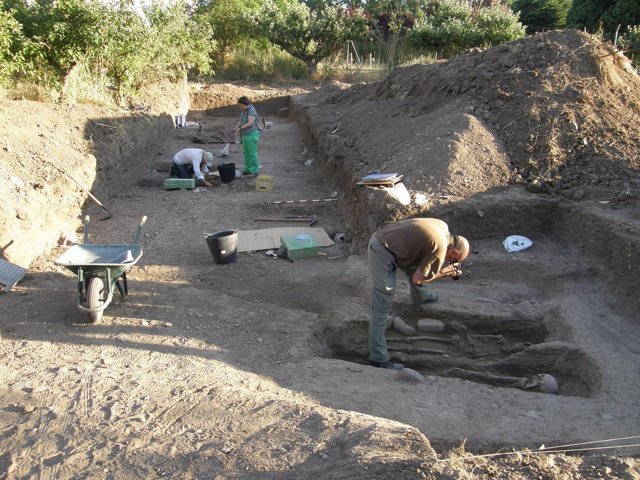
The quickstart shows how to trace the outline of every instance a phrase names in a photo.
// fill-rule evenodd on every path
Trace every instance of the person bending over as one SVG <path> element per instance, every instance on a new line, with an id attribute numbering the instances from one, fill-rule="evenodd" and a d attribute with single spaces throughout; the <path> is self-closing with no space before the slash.
<path id="1" fill-rule="evenodd" d="M 428 284 L 437 279 L 449 276 L 457 279 L 461 272 L 459 263 L 469 255 L 469 243 L 463 236 L 451 234 L 445 221 L 433 218 L 415 218 L 394 222 L 383 222 L 370 238 L 367 253 L 368 262 L 373 282 L 372 298 L 368 340 L 369 354 L 369 362 L 371 366 L 400 370 L 404 368 L 402 364 L 390 362 L 386 343 L 385 332 L 394 320 L 389 315 L 395 294 L 397 269 L 402 270 L 410 280 L 410 292 L 412 305 L 418 308 L 423 304 L 438 301 L 438 295 L 430 291 Z"/>
<path id="2" fill-rule="evenodd" d="M 173 157 L 173 162 L 170 171 L 170 176 L 180 178 L 192 178 L 195 176 L 197 183 L 211 188 L 214 185 L 205 179 L 204 173 L 208 173 L 212 166 L 214 157 L 212 153 L 198 148 L 187 148 L 176 153 Z"/>

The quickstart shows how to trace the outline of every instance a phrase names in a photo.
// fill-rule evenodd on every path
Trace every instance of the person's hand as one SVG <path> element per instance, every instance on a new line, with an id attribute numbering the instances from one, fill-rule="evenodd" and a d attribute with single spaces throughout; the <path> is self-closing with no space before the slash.
<path id="1" fill-rule="evenodd" d="M 213 184 L 205 179 L 198 179 L 197 182 L 198 186 L 212 187 L 213 185 Z"/>
<path id="2" fill-rule="evenodd" d="M 444 276 L 453 274 L 454 272 L 453 268 L 451 264 L 449 264 L 445 266 L 439 271 L 440 275 Z"/>
<path id="3" fill-rule="evenodd" d="M 461 275 L 460 274 L 460 270 L 456 268 L 453 264 L 448 264 L 440 270 L 439 275 L 440 276 L 449 276 L 453 277 Z"/>
<path id="4" fill-rule="evenodd" d="M 415 285 L 420 285 L 426 283 L 427 283 L 427 281 L 423 273 L 420 269 L 417 269 L 412 276 L 412 280 Z"/>

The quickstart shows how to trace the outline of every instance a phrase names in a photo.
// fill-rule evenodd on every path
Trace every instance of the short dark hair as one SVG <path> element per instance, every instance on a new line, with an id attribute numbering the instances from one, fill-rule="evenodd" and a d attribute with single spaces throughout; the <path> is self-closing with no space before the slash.
<path id="1" fill-rule="evenodd" d="M 247 106 L 251 104 L 251 102 L 249 98 L 245 96 L 241 96 L 240 98 L 239 96 L 237 103 Z"/>

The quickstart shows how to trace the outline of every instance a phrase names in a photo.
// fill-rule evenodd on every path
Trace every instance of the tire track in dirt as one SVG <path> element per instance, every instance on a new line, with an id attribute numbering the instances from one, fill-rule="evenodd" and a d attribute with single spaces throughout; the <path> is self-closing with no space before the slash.
<path id="1" fill-rule="evenodd" d="M 29 435 L 28 443 L 34 446 L 28 457 L 38 459 L 37 463 L 32 465 L 29 475 L 47 480 L 58 478 L 58 465 L 61 460 L 61 455 L 57 440 L 59 436 L 59 425 L 64 425 L 69 411 L 68 407 L 61 392 L 65 392 L 67 387 L 72 382 L 71 371 L 66 367 L 60 367 L 56 372 L 55 377 L 52 382 L 42 382 L 51 386 L 47 389 L 42 403 L 44 407 L 39 409 L 35 419 L 33 433 Z M 64 412 L 60 421 L 56 411 Z"/>
<path id="2" fill-rule="evenodd" d="M 60 470 L 63 463 L 70 453 L 78 451 L 86 451 L 86 442 L 80 442 L 81 437 L 76 437 L 76 425 L 78 421 L 85 423 L 93 413 L 93 397 L 92 393 L 95 370 L 102 362 L 102 358 L 100 357 L 85 367 L 76 383 L 75 391 L 65 411 L 56 424 L 51 425 L 55 430 L 55 434 L 58 439 L 57 446 L 59 454 L 51 458 L 44 465 L 48 468 L 43 473 L 42 478 L 54 480 L 60 478 Z"/>

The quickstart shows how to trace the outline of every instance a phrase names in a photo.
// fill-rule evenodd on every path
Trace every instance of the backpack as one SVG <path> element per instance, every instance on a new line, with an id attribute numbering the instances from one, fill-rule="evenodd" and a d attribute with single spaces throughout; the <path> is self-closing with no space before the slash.
<path id="1" fill-rule="evenodd" d="M 264 116 L 260 114 L 258 114 L 256 118 L 256 125 L 259 131 L 261 131 L 265 130 L 266 126 L 266 122 Z"/>

